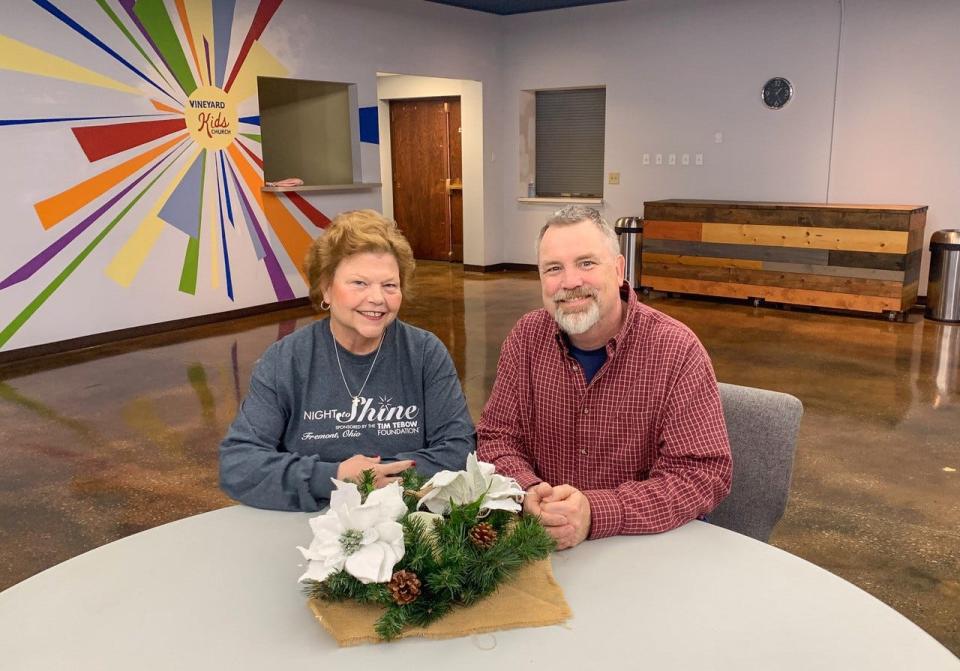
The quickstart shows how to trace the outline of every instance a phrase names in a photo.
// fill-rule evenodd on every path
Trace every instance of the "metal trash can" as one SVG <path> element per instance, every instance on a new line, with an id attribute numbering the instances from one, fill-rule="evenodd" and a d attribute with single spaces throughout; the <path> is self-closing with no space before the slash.
<path id="1" fill-rule="evenodd" d="M 618 218 L 615 225 L 615 231 L 619 238 L 620 252 L 625 258 L 625 279 L 634 290 L 641 288 L 642 253 L 642 246 L 643 218 L 631 216 Z"/>
<path id="2" fill-rule="evenodd" d="M 934 320 L 948 322 L 960 322 L 960 229 L 936 231 L 932 236 L 929 247 L 931 254 L 925 316 Z"/>

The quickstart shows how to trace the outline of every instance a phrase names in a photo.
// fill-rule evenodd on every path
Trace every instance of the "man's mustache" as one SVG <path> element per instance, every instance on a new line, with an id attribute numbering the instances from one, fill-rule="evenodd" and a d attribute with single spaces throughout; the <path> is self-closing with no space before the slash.
<path id="1" fill-rule="evenodd" d="M 585 298 L 596 298 L 598 292 L 594 289 L 583 287 L 572 290 L 560 290 L 551 297 L 554 303 L 560 303 L 571 300 L 575 300 Z"/>

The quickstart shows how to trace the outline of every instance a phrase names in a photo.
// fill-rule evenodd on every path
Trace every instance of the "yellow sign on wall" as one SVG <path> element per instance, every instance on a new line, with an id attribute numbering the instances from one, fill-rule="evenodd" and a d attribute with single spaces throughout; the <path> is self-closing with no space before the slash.
<path id="1" fill-rule="evenodd" d="M 223 149 L 232 143 L 237 131 L 238 119 L 235 108 L 227 94 L 220 88 L 213 86 L 206 86 L 196 89 L 189 97 L 184 112 L 188 130 L 192 138 L 204 148 L 211 150 Z"/>

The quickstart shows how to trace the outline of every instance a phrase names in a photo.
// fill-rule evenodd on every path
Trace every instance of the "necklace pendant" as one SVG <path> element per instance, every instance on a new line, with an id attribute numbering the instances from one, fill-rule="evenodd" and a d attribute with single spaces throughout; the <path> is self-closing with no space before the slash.
<path id="1" fill-rule="evenodd" d="M 334 342 L 335 354 L 344 387 L 350 397 L 351 395 L 353 412 L 355 413 L 357 408 L 361 402 L 361 395 L 366 386 L 376 362 L 384 339 L 382 334 L 373 359 L 368 369 L 366 377 L 357 394 L 353 395 L 346 380 L 343 370 L 339 355 L 339 346 L 334 336 Z"/>

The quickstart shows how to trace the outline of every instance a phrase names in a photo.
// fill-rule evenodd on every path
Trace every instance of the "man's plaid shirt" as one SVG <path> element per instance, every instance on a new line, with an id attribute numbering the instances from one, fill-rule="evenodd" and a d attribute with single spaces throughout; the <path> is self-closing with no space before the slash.
<path id="1" fill-rule="evenodd" d="M 731 455 L 716 381 L 708 355 L 694 334 L 685 325 L 641 303 L 625 284 L 620 293 L 627 303 L 625 320 L 618 334 L 606 343 L 608 359 L 587 386 L 580 365 L 570 354 L 553 317 L 543 309 L 526 314 L 516 325 L 502 347 L 495 385 L 478 424 L 478 457 L 495 465 L 498 472 L 515 478 L 525 490 L 543 480 L 553 485 L 570 484 L 584 492 L 591 505 L 591 538 L 667 531 L 712 510 L 730 490 L 732 471 Z"/>

